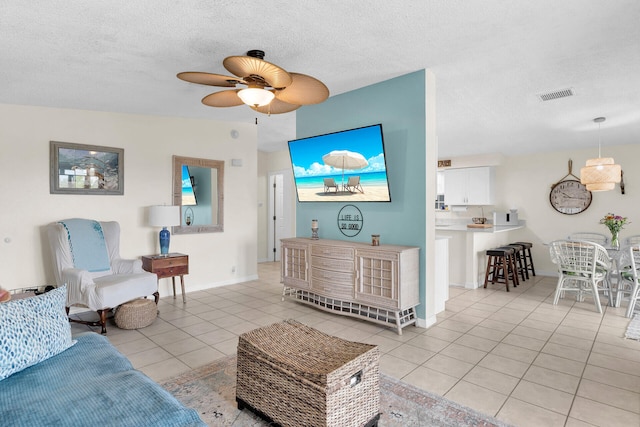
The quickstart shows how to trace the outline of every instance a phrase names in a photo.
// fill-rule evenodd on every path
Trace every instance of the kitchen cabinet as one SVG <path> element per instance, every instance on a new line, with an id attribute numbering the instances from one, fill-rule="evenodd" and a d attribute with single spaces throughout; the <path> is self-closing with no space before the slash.
<path id="1" fill-rule="evenodd" d="M 494 203 L 493 186 L 494 188 L 494 171 L 492 167 L 475 167 L 469 168 L 451 169 L 443 171 L 444 175 L 445 201 L 446 205 L 490 205 Z"/>
<path id="2" fill-rule="evenodd" d="M 419 248 L 393 245 L 372 246 L 368 244 L 324 239 L 315 240 L 303 238 L 287 238 L 281 240 L 282 247 L 281 266 L 282 281 L 284 286 L 283 295 L 291 297 L 298 301 L 338 314 L 362 318 L 372 322 L 395 327 L 399 335 L 402 333 L 402 328 L 417 321 L 415 308 L 419 303 Z"/>

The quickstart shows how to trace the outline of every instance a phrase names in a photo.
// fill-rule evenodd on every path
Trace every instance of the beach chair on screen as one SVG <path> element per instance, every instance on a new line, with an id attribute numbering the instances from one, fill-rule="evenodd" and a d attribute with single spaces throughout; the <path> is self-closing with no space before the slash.
<path id="1" fill-rule="evenodd" d="M 334 178 L 324 178 L 324 191 L 325 193 L 329 192 L 333 188 L 336 193 L 338 192 L 338 186 Z"/>
<path id="2" fill-rule="evenodd" d="M 359 192 L 364 193 L 362 186 L 360 184 L 360 176 L 351 176 L 353 177 L 349 177 L 347 184 L 345 186 L 346 190 L 350 192 L 361 191 Z"/>

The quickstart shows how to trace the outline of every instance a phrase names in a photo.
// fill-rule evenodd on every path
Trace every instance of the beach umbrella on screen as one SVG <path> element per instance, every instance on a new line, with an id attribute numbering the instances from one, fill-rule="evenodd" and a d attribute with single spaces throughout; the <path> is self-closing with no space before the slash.
<path id="1" fill-rule="evenodd" d="M 362 154 L 346 150 L 335 150 L 330 152 L 322 157 L 324 164 L 337 168 L 342 169 L 342 186 L 344 189 L 344 169 L 353 170 L 361 169 L 368 166 L 368 162 Z"/>

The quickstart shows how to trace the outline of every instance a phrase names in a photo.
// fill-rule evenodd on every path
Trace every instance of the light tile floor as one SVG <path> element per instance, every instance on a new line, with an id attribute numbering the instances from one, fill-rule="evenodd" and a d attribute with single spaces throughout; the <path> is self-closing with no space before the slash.
<path id="1" fill-rule="evenodd" d="M 561 300 L 557 306 L 552 305 L 556 279 L 549 277 L 535 277 L 508 293 L 499 285 L 486 289 L 469 290 L 452 287 L 445 312 L 439 314 L 437 323 L 428 329 L 409 326 L 400 337 L 394 330 L 363 321 L 328 313 L 293 301 L 281 301 L 282 286 L 279 282 L 279 263 L 265 263 L 258 266 L 259 280 L 190 293 L 184 306 L 181 298 L 163 297 L 159 304 L 159 317 L 151 326 L 138 330 L 121 330 L 111 323 L 107 336 L 132 362 L 134 366 L 158 382 L 236 352 L 238 334 L 291 317 L 324 332 L 350 340 L 377 344 L 381 351 L 380 367 L 382 372 L 518 426 L 640 426 L 640 342 L 622 339 L 628 320 L 624 316 L 624 308 L 604 307 L 604 314 L 598 314 L 590 302 L 577 303 L 570 297 Z M 74 333 L 86 330 L 86 326 L 72 324 Z"/>

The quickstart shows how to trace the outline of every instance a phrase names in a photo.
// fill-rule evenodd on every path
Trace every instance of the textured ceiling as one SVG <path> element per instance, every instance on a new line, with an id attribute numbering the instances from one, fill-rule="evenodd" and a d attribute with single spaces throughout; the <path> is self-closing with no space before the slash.
<path id="1" fill-rule="evenodd" d="M 221 61 L 228 55 L 242 55 L 252 48 L 266 51 L 265 59 L 291 71 L 309 74 L 323 81 L 334 95 L 425 68 L 433 69 L 437 86 L 437 120 L 440 157 L 488 153 L 511 155 L 550 150 L 597 147 L 597 128 L 592 119 L 601 115 L 608 118 L 602 126 L 602 145 L 640 143 L 640 2 L 636 0 L 507 0 L 501 1 L 423 0 L 395 2 L 386 0 L 352 1 L 336 0 L 314 1 L 182 0 L 114 0 L 110 1 L 62 0 L 3 0 L 0 4 L 0 103 L 228 120 L 253 123 L 258 116 L 259 149 L 270 151 L 286 148 L 286 141 L 295 138 L 295 113 L 270 116 L 261 115 L 244 106 L 222 109 L 203 106 L 199 99 L 219 89 L 186 83 L 175 77 L 180 71 L 202 71 L 226 74 Z M 541 103 L 536 94 L 571 87 L 577 95 Z"/>

